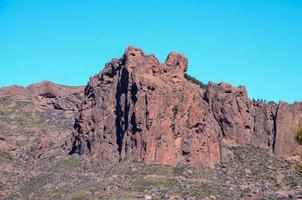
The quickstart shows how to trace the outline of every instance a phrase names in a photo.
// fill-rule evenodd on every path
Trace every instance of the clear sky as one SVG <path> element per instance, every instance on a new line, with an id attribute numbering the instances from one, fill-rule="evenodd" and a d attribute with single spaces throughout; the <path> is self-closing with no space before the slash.
<path id="1" fill-rule="evenodd" d="M 84 0 L 0 0 L 0 87 L 15 84 L 25 86 L 32 83 L 44 80 L 50 80 L 60 84 L 73 85 L 82 85 L 86 84 L 90 76 L 100 71 L 106 62 L 110 61 L 112 57 L 120 57 L 128 45 L 140 47 L 147 53 L 153 53 L 163 62 L 171 49 L 184 54 L 189 58 L 189 68 L 188 73 L 203 81 L 228 82 L 236 86 L 245 85 L 248 89 L 250 98 L 272 100 L 276 101 L 283 100 L 290 102 L 302 100 L 302 0 L 174 0 Z"/>

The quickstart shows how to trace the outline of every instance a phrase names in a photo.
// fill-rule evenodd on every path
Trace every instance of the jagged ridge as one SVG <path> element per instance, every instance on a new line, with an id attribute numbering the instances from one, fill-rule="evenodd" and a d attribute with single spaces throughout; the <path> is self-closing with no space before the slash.
<path id="1" fill-rule="evenodd" d="M 121 59 L 114 59 L 106 65 L 103 71 L 91 78 L 85 89 L 85 97 L 75 125 L 76 130 L 73 134 L 73 147 L 71 153 L 87 154 L 101 163 L 113 163 L 125 160 L 136 160 L 148 163 L 156 163 L 172 165 L 185 162 L 195 166 L 211 166 L 223 160 L 228 154 L 226 147 L 232 145 L 243 145 L 252 144 L 269 150 L 278 155 L 288 156 L 297 154 L 298 148 L 294 141 L 294 132 L 302 127 L 302 103 L 288 104 L 282 102 L 278 105 L 274 103 L 267 104 L 263 102 L 249 100 L 245 87 L 233 87 L 229 84 L 223 83 L 217 84 L 209 82 L 207 89 L 202 88 L 186 79 L 184 75 L 187 69 L 188 61 L 183 55 L 172 52 L 168 55 L 166 62 L 162 64 L 152 55 L 145 55 L 143 51 L 134 47 L 128 47 Z"/>

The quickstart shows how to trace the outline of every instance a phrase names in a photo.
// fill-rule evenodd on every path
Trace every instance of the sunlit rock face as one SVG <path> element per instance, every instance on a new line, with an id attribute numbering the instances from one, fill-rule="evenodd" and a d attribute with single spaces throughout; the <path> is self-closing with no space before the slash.
<path id="1" fill-rule="evenodd" d="M 121 59 L 114 59 L 106 65 L 103 71 L 91 78 L 85 89 L 84 98 L 75 122 L 75 130 L 73 134 L 71 153 L 79 153 L 87 156 L 93 161 L 104 164 L 125 161 L 142 161 L 146 163 L 173 165 L 184 163 L 200 167 L 211 167 L 223 160 L 227 153 L 227 147 L 234 145 L 245 145 L 252 144 L 269 150 L 279 155 L 294 155 L 297 151 L 297 145 L 293 142 L 295 131 L 302 127 L 301 104 L 293 105 L 269 103 L 249 100 L 246 89 L 242 87 L 235 87 L 225 83 L 216 84 L 210 82 L 207 88 L 203 88 L 184 77 L 189 62 L 183 55 L 171 52 L 164 63 L 160 63 L 154 55 L 146 55 L 140 48 L 128 47 Z"/>

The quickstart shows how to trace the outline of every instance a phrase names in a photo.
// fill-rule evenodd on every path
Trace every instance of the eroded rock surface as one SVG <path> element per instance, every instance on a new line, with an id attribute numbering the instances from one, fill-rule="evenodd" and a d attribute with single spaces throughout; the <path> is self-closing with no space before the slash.
<path id="1" fill-rule="evenodd" d="M 67 86 L 59 85 L 49 81 L 45 81 L 30 85 L 28 87 L 24 87 L 16 85 L 5 87 L 0 89 L 0 99 L 5 98 L 9 98 L 15 100 L 22 100 L 34 102 L 45 106 L 49 106 L 55 109 L 67 111 L 77 111 L 79 106 L 82 102 L 84 91 L 84 87 L 82 86 L 74 87 L 76 86 Z"/>
<path id="2" fill-rule="evenodd" d="M 203 100 L 205 91 L 184 78 L 184 74 L 187 68 L 187 59 L 182 55 L 171 52 L 165 63 L 161 64 L 154 56 L 144 54 L 140 49 L 129 47 L 121 59 L 113 59 L 101 73 L 91 78 L 85 90 L 85 99 L 80 113 L 76 121 L 76 130 L 73 151 L 82 154 L 88 154 L 100 161 L 109 162 L 117 162 L 128 159 L 142 161 L 149 163 L 159 163 L 172 165 L 181 162 L 191 162 L 197 165 L 211 165 L 220 160 L 219 143 L 219 126 L 211 112 L 207 112 L 209 107 L 207 102 Z"/>
<path id="3" fill-rule="evenodd" d="M 275 143 L 275 152 L 276 154 L 285 156 L 298 154 L 301 150 L 302 149 L 298 145 L 294 139 L 295 134 L 302 126 L 302 103 L 300 103 L 288 104 L 284 102 L 280 102 L 277 113 L 276 122 L 276 131 L 277 131 Z"/>
<path id="4" fill-rule="evenodd" d="M 208 167 L 222 161 L 227 153 L 224 147 L 228 146 L 252 144 L 269 150 L 278 155 L 292 156 L 297 152 L 297 146 L 294 142 L 294 135 L 297 130 L 302 127 L 301 103 L 290 105 L 282 103 L 278 104 L 258 101 L 251 101 L 248 97 L 245 87 L 235 87 L 225 83 L 216 84 L 210 82 L 207 89 L 202 88 L 184 77 L 189 62 L 183 55 L 171 52 L 164 63 L 160 63 L 153 55 L 145 55 L 143 51 L 134 47 L 128 47 L 121 59 L 114 59 L 105 66 L 104 70 L 91 78 L 85 89 L 85 96 L 79 113 L 76 119 L 73 141 L 72 153 L 78 153 L 88 155 L 97 162 L 106 163 L 115 163 L 125 160 L 132 160 L 171 165 L 186 163 L 196 166 Z"/>

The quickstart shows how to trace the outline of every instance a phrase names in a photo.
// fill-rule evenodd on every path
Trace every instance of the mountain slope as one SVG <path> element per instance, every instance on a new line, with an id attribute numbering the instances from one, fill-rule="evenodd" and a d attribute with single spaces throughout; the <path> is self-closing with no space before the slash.
<path id="1" fill-rule="evenodd" d="M 160 63 L 153 55 L 145 55 L 140 49 L 129 47 L 121 59 L 114 59 L 98 74 L 92 77 L 86 87 L 71 87 L 58 85 L 47 81 L 26 87 L 14 86 L 0 89 L 0 199 L 190 199 L 302 199 L 302 174 L 295 170 L 295 160 L 288 159 L 298 154 L 300 150 L 294 141 L 294 134 L 301 126 L 301 103 L 289 104 L 282 102 L 278 104 L 249 100 L 244 86 L 237 88 L 225 83 L 216 84 L 211 82 L 206 86 L 185 75 L 188 60 L 183 56 L 174 52 L 170 53 L 165 63 Z"/>

